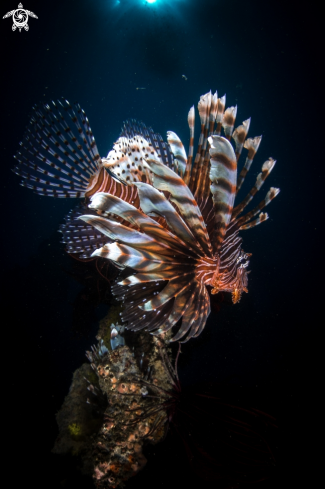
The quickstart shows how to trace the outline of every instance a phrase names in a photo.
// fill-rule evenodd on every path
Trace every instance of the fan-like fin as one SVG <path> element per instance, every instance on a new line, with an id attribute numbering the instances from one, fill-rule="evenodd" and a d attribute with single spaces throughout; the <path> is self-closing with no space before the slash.
<path id="1" fill-rule="evenodd" d="M 173 252 L 170 247 L 145 234 L 112 220 L 98 216 L 88 215 L 82 215 L 80 219 L 93 226 L 103 234 L 108 237 L 113 241 L 131 246 L 136 249 L 148 251 L 155 253 L 161 253 L 167 255 L 171 255 Z"/>
<path id="2" fill-rule="evenodd" d="M 169 265 L 179 265 L 179 260 L 168 257 L 167 256 L 135 249 L 130 246 L 116 243 L 107 244 L 100 249 L 95 251 L 91 256 L 99 256 L 115 262 L 124 267 L 128 266 L 129 267 L 141 271 L 158 271 L 162 270 Z M 188 261 L 186 265 L 190 266 L 192 262 Z"/>
<path id="3" fill-rule="evenodd" d="M 197 283 L 193 280 L 191 284 L 178 294 L 173 303 L 173 306 L 169 316 L 161 328 L 153 334 L 160 334 L 169 330 L 185 315 L 188 308 L 192 306 L 196 297 Z"/>
<path id="4" fill-rule="evenodd" d="M 189 284 L 195 277 L 195 273 L 193 270 L 194 267 L 191 267 L 189 272 L 186 273 L 181 276 L 176 276 L 171 279 L 166 286 L 160 293 L 155 296 L 150 300 L 143 304 L 140 308 L 146 311 L 153 310 L 160 306 L 172 298 L 178 295 L 189 286 Z"/>
<path id="5" fill-rule="evenodd" d="M 198 249 L 198 245 L 192 233 L 186 224 L 171 204 L 166 198 L 163 193 L 159 192 L 156 188 L 143 183 L 137 183 L 138 191 L 142 210 L 147 214 L 163 216 L 172 232 L 185 243 L 187 243 L 191 248 Z"/>
<path id="6" fill-rule="evenodd" d="M 198 307 L 200 303 L 201 297 L 201 291 L 202 285 L 197 283 L 193 291 L 192 290 L 191 300 L 188 301 L 187 307 L 182 317 L 182 322 L 180 328 L 177 333 L 172 339 L 171 341 L 177 341 L 187 334 L 190 330 L 194 321 L 195 321 L 199 314 Z"/>
<path id="7" fill-rule="evenodd" d="M 172 299 L 159 308 L 154 311 L 143 311 L 139 309 L 129 316 L 127 329 L 134 331 L 139 331 L 144 329 L 147 331 L 151 331 L 155 330 L 160 327 L 167 321 L 170 316 L 173 306 L 174 299 Z M 122 316 L 123 321 L 125 316 Z"/>
<path id="8" fill-rule="evenodd" d="M 203 306 L 205 302 L 204 292 L 205 286 L 201 285 L 200 289 L 200 293 L 196 305 L 196 310 L 192 317 L 191 321 L 187 324 L 182 322 L 182 327 L 183 331 L 179 331 L 179 333 L 182 333 L 182 337 L 186 336 L 181 343 L 185 343 L 192 337 L 196 334 L 203 321 L 205 325 L 207 317 L 203 314 L 202 316 Z"/>
<path id="9" fill-rule="evenodd" d="M 148 166 L 153 173 L 153 184 L 156 189 L 170 192 L 170 200 L 177 206 L 178 210 L 188 227 L 203 249 L 204 253 L 210 253 L 212 249 L 204 221 L 199 208 L 191 192 L 182 179 L 171 170 L 163 165 L 158 161 L 149 159 L 147 162 Z"/>
<path id="10" fill-rule="evenodd" d="M 66 244 L 66 251 L 70 254 L 78 254 L 78 258 L 89 258 L 94 251 L 105 245 L 108 241 L 107 237 L 97 230 L 92 226 L 85 223 L 80 220 L 80 217 L 86 213 L 92 212 L 87 207 L 85 203 L 79 205 L 68 213 L 65 219 L 65 223 L 61 225 L 59 230 L 63 235 L 62 242 Z"/>
<path id="11" fill-rule="evenodd" d="M 39 194 L 57 197 L 85 197 L 90 179 L 100 172 L 102 165 L 95 141 L 87 117 L 78 104 L 73 108 L 68 101 L 63 100 L 49 104 L 43 104 L 39 107 L 34 107 L 34 113 L 28 126 L 23 140 L 20 144 L 21 150 L 17 152 L 15 157 L 19 164 L 12 170 L 23 178 L 22 185 L 31 188 Z"/>
<path id="12" fill-rule="evenodd" d="M 160 272 L 148 273 L 139 273 L 130 276 L 117 283 L 123 285 L 128 285 L 132 286 L 137 284 L 142 283 L 154 281 L 160 281 L 164 280 L 165 281 L 171 279 L 176 276 L 181 276 L 187 273 L 188 269 L 184 266 L 177 266 L 179 267 L 174 266 L 168 269 L 167 267 Z"/>
<path id="13" fill-rule="evenodd" d="M 207 319 L 211 312 L 210 301 L 208 293 L 206 287 L 203 287 L 202 296 L 203 294 L 203 300 L 201 304 L 200 303 L 199 313 L 199 317 L 195 326 L 195 333 L 190 337 L 198 337 L 202 332 L 205 326 L 206 322 Z"/>
<path id="14" fill-rule="evenodd" d="M 138 306 L 143 303 L 143 298 L 145 298 L 149 295 L 154 295 L 158 293 L 163 289 L 167 282 L 165 281 L 163 282 L 149 282 L 145 284 L 139 284 L 131 287 L 122 285 L 116 284 L 112 286 L 112 292 L 116 297 L 117 301 L 123 301 L 125 306 L 124 311 L 120 314 L 124 320 L 129 320 L 133 313 L 133 309 L 138 310 L 143 314 L 143 310 L 139 310 Z"/>
<path id="15" fill-rule="evenodd" d="M 196 315 L 193 316 L 193 320 L 187 327 L 188 334 L 187 335 L 183 342 L 184 343 L 188 341 L 193 337 L 197 335 L 198 331 L 202 324 L 205 325 L 208 316 L 205 312 L 206 295 L 207 295 L 206 291 L 206 287 L 202 284 L 201 284 L 199 297 L 197 301 Z M 209 298 L 208 299 L 210 302 Z"/>
<path id="16" fill-rule="evenodd" d="M 128 222 L 133 226 L 139 228 L 141 232 L 143 232 L 161 242 L 168 244 L 173 249 L 181 253 L 188 255 L 193 254 L 187 245 L 173 234 L 154 220 L 130 204 L 112 195 L 102 193 L 98 193 L 92 197 L 90 208 L 98 209 L 104 216 L 118 216 Z"/>

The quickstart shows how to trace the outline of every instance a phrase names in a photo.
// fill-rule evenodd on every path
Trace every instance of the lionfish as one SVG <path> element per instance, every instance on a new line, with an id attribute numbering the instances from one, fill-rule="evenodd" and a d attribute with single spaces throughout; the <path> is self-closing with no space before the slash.
<path id="1" fill-rule="evenodd" d="M 125 122 L 120 136 L 106 158 L 101 158 L 86 115 L 78 104 L 74 106 L 64 100 L 34 107 L 34 113 L 16 157 L 18 164 L 13 171 L 23 177 L 22 184 L 39 194 L 55 197 L 77 197 L 85 199 L 83 203 L 70 212 L 60 229 L 68 252 L 80 258 L 101 257 L 109 260 L 127 273 L 112 286 L 112 293 L 125 304 L 121 319 L 127 323 L 127 328 L 136 331 L 144 329 L 154 334 L 166 332 L 176 325 L 181 325 L 171 341 L 186 341 L 202 332 L 211 309 L 209 293 L 231 292 L 233 303 L 238 303 L 243 292 L 247 292 L 249 253 L 244 253 L 239 232 L 253 227 L 268 219 L 268 214 L 260 212 L 278 194 L 279 189 L 271 187 L 262 201 L 250 211 L 243 215 L 243 211 L 261 187 L 275 165 L 275 161 L 271 157 L 264 163 L 253 187 L 242 201 L 235 206 L 235 198 L 250 168 L 261 141 L 261 136 L 246 139 L 251 119 L 246 120 L 234 130 L 237 107 L 225 108 L 225 96 L 219 98 L 210 92 L 200 97 L 198 108 L 201 127 L 197 151 L 194 159 L 194 139 L 195 111 L 193 105 L 188 114 L 190 137 L 188 156 L 179 137 L 173 132 L 167 132 L 167 143 L 150 128 L 133 120 Z M 248 152 L 243 167 L 237 177 L 237 163 L 244 147 Z"/>

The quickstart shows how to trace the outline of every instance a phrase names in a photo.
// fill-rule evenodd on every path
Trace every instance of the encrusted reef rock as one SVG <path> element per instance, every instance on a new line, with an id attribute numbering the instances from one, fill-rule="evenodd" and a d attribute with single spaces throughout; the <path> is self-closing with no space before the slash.
<path id="1" fill-rule="evenodd" d="M 118 323 L 114 325 L 107 319 L 101 322 L 100 332 L 97 337 L 99 341 L 98 345 L 92 347 L 92 351 L 86 353 L 91 364 L 84 364 L 75 372 L 70 390 L 57 417 L 60 432 L 52 452 L 64 454 L 69 453 L 80 456 L 85 473 L 92 474 L 95 484 L 99 489 L 114 488 L 122 484 L 145 466 L 146 460 L 142 450 L 145 443 L 155 444 L 164 438 L 166 432 L 168 415 L 165 407 L 166 393 L 171 389 L 170 374 L 166 362 L 168 362 L 166 337 L 157 337 L 142 333 L 125 333 L 127 345 L 121 346 L 125 341 L 117 336 L 122 329 Z M 113 345 L 119 345 L 111 351 L 106 348 L 109 331 L 114 335 Z"/>
<path id="2" fill-rule="evenodd" d="M 106 392 L 109 403 L 104 415 L 104 422 L 96 437 L 93 454 L 95 463 L 94 472 L 94 478 L 98 488 L 109 486 L 115 487 L 121 482 L 136 474 L 147 462 L 141 450 L 146 436 L 148 441 L 157 442 L 163 434 L 164 430 L 150 434 L 155 417 L 142 418 L 141 416 L 145 409 L 147 389 L 139 381 L 141 373 L 131 352 L 126 345 L 115 350 L 104 358 L 97 366 L 97 370 L 99 377 L 99 384 L 102 392 Z"/>
<path id="3" fill-rule="evenodd" d="M 102 421 L 102 416 L 98 413 L 98 409 L 91 409 L 87 403 L 89 396 L 89 392 L 87 388 L 91 383 L 98 384 L 98 380 L 94 372 L 89 364 L 84 364 L 74 372 L 71 386 L 62 406 L 56 417 L 60 432 L 53 449 L 53 453 L 59 453 L 63 454 L 72 453 L 74 456 L 80 454 L 89 444 L 91 435 L 100 428 Z"/>

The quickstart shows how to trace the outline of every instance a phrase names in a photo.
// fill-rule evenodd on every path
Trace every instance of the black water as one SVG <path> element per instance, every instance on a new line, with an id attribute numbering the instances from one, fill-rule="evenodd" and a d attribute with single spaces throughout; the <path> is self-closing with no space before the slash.
<path id="1" fill-rule="evenodd" d="M 79 101 L 89 118 L 101 155 L 106 155 L 118 135 L 123 120 L 132 117 L 142 120 L 163 135 L 169 130 L 175 131 L 184 142 L 188 141 L 187 112 L 209 88 L 221 95 L 227 92 L 227 106 L 238 104 L 238 121 L 252 117 L 250 136 L 263 134 L 263 140 L 252 170 L 251 183 L 264 160 L 271 156 L 279 161 L 265 186 L 281 187 L 281 192 L 266 211 L 271 215 L 268 222 L 244 234 L 244 250 L 252 253 L 249 292 L 237 306 L 223 305 L 219 313 L 212 313 L 202 335 L 185 346 L 180 361 L 180 376 L 184 387 L 204 382 L 228 382 L 242 387 L 249 397 L 253 389 L 262 408 L 277 417 L 279 425 L 278 472 L 269 480 L 256 487 L 308 487 L 317 482 L 321 457 L 320 448 L 321 336 L 322 274 L 323 249 L 320 244 L 322 217 L 320 213 L 324 172 L 321 117 L 323 96 L 320 67 L 322 61 L 320 12 L 305 3 L 302 8 L 291 2 L 226 1 L 198 0 L 163 2 L 155 7 L 129 0 L 114 8 L 111 1 L 26 1 L 25 8 L 34 12 L 39 19 L 29 19 L 29 32 L 11 32 L 12 19 L 1 20 L 1 193 L 2 361 L 2 445 L 7 457 L 3 470 L 14 488 L 27 483 L 35 487 L 92 487 L 91 481 L 78 476 L 70 461 L 63 461 L 50 453 L 57 431 L 54 415 L 60 407 L 69 387 L 73 371 L 84 361 L 84 352 L 94 340 L 98 320 L 107 312 L 100 299 L 90 298 L 86 277 L 71 278 L 71 260 L 65 255 L 57 230 L 64 217 L 77 202 L 40 197 L 19 186 L 19 178 L 10 171 L 33 104 L 63 96 L 70 101 Z M 181 447 L 168 440 L 157 448 L 146 468 L 128 487 L 175 487 L 189 485 L 193 479 Z M 5 0 L 1 3 L 2 15 L 17 7 L 15 1 Z"/>

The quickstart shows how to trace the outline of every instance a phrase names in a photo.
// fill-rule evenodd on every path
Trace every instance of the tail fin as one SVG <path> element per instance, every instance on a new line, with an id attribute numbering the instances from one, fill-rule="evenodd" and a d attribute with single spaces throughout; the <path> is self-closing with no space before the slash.
<path id="1" fill-rule="evenodd" d="M 34 107 L 34 111 L 20 147 L 15 156 L 18 164 L 13 170 L 17 175 L 22 177 L 22 185 L 32 189 L 38 194 L 56 197 L 84 197 L 90 184 L 102 170 L 102 162 L 98 152 L 97 146 L 90 127 L 88 119 L 78 103 L 72 106 L 67 100 L 62 100 L 48 104 L 43 104 Z"/>

